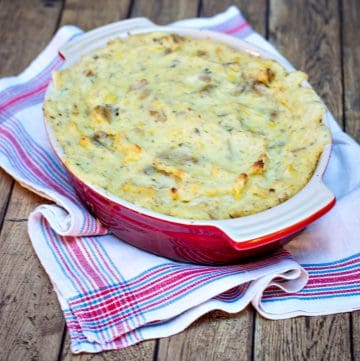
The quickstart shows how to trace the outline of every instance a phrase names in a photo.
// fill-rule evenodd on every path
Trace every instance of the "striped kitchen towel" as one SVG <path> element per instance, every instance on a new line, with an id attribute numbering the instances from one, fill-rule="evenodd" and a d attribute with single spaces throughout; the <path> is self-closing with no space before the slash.
<path id="1" fill-rule="evenodd" d="M 200 316 L 216 308 L 231 313 L 242 311 L 250 302 L 265 317 L 276 319 L 300 315 L 319 315 L 360 309 L 360 186 L 360 171 L 356 163 L 360 156 L 360 147 L 331 120 L 333 139 L 333 153 L 324 180 L 339 199 L 333 210 L 309 227 L 289 244 L 287 250 L 281 249 L 268 256 L 240 264 L 222 267 L 201 266 L 178 263 L 139 250 L 114 237 L 94 218 L 87 211 L 77 197 L 62 167 L 49 146 L 43 125 L 41 105 L 52 70 L 60 68 L 62 61 L 57 51 L 63 44 L 82 34 L 80 29 L 66 25 L 59 30 L 49 45 L 20 76 L 0 79 L 0 166 L 28 189 L 55 202 L 37 207 L 30 215 L 28 225 L 30 237 L 34 248 L 53 285 L 64 313 L 71 340 L 72 352 L 94 352 L 125 347 L 147 339 L 169 336 L 184 329 Z M 285 59 L 268 43 L 251 29 L 237 8 L 231 6 L 227 11 L 212 18 L 193 19 L 176 22 L 177 26 L 204 28 L 231 34 L 272 52 L 285 64 Z"/>

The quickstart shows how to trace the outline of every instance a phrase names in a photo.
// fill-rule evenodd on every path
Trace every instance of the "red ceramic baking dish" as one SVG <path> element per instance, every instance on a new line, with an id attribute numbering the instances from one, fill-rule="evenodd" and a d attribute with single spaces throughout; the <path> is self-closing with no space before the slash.
<path id="1" fill-rule="evenodd" d="M 312 177 L 305 187 L 293 197 L 278 206 L 250 216 L 225 220 L 190 220 L 164 215 L 135 205 L 108 193 L 104 190 L 80 178 L 68 170 L 73 185 L 79 196 L 95 216 L 117 236 L 121 239 L 137 247 L 155 254 L 175 260 L 201 264 L 226 264 L 267 252 L 287 242 L 299 231 L 331 209 L 335 203 L 335 197 L 321 181 L 330 156 L 331 145 L 325 147 Z M 104 45 L 106 41 L 117 36 L 126 37 L 129 33 L 124 33 L 124 23 L 115 23 L 88 33 L 72 42 L 60 51 L 65 60 L 64 67 L 70 66 L 86 53 Z M 167 27 L 151 27 L 132 30 L 132 33 L 159 31 L 170 32 L 194 38 L 207 38 L 227 44 L 234 48 L 251 53 L 257 56 L 277 59 L 275 56 L 238 39 L 222 34 L 208 31 Z M 63 161 L 64 153 L 54 134 L 50 124 L 46 122 L 49 139 L 59 159 Z M 50 83 L 46 96 L 51 95 L 53 88 Z M 126 23 L 127 29 L 133 23 Z M 323 121 L 327 122 L 328 113 Z M 290 72 L 293 68 L 286 66 Z"/>

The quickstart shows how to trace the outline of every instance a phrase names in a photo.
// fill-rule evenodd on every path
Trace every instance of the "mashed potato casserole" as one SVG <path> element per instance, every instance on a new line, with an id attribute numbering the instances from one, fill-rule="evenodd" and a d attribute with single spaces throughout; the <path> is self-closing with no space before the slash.
<path id="1" fill-rule="evenodd" d="M 121 198 L 146 208 L 165 214 L 188 219 L 224 219 L 253 214 L 272 207 L 286 200 L 302 189 L 312 175 L 324 146 L 330 142 L 329 132 L 322 120 L 326 109 L 312 89 L 302 85 L 307 76 L 301 72 L 288 72 L 276 61 L 259 58 L 233 49 L 225 45 L 208 40 L 194 40 L 174 34 L 149 33 L 111 41 L 107 46 L 86 55 L 76 64 L 53 74 L 54 91 L 44 104 L 45 115 L 64 151 L 66 165 L 80 178 L 90 182 Z"/>

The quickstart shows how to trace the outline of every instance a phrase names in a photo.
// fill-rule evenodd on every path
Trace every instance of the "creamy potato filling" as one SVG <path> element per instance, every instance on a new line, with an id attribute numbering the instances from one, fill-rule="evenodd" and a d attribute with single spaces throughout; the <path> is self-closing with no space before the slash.
<path id="1" fill-rule="evenodd" d="M 76 64 L 53 74 L 55 92 L 45 100 L 44 112 L 64 150 L 66 164 L 79 177 L 103 188 L 108 192 L 141 206 L 161 213 L 189 219 L 224 219 L 253 214 L 272 207 L 286 200 L 302 189 L 312 175 L 324 146 L 330 142 L 329 132 L 322 120 L 326 108 L 313 90 L 302 85 L 307 76 L 301 72 L 288 73 L 277 61 L 258 58 L 213 41 L 188 39 L 175 34 L 152 33 L 132 36 L 125 40 L 115 39 L 103 48 L 86 55 Z"/>

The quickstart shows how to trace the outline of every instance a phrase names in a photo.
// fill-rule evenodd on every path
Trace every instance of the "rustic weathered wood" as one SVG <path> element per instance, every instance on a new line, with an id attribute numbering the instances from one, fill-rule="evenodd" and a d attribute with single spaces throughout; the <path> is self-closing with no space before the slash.
<path id="1" fill-rule="evenodd" d="M 305 70 L 310 76 L 310 82 L 323 98 L 333 113 L 337 116 L 338 120 L 342 121 L 342 105 L 341 66 L 339 9 L 337 2 L 308 0 L 300 2 L 289 2 L 285 0 L 272 0 L 270 9 L 269 30 L 270 40 L 296 67 Z M 256 359 L 263 360 L 351 360 L 351 354 L 350 340 L 347 336 L 343 338 L 338 335 L 348 335 L 350 331 L 349 314 L 340 314 L 331 316 L 306 318 L 302 317 L 274 322 L 266 320 L 258 316 L 256 317 L 255 340 L 254 344 Z"/>
<path id="2" fill-rule="evenodd" d="M 51 285 L 32 248 L 27 233 L 27 224 L 26 220 L 30 211 L 38 204 L 43 203 L 42 199 L 32 194 L 16 184 L 10 202 L 0 237 L 0 322 L 1 326 L 0 339 L 1 350 L 0 359 L 12 361 L 25 360 L 52 361 L 56 360 L 61 342 L 64 326 L 63 317 Z"/>
<path id="3" fill-rule="evenodd" d="M 24 69 L 46 44 L 51 37 L 56 25 L 57 19 L 60 12 L 61 4 L 57 3 L 50 7 L 44 6 L 40 1 L 32 0 L 24 2 L 20 0 L 1 0 L 0 5 L 0 77 L 15 75 Z M 1 225 L 9 198 L 13 182 L 1 169 L 0 171 L 0 225 Z"/>
<path id="4" fill-rule="evenodd" d="M 340 123 L 342 122 L 342 90 L 341 67 L 340 32 L 339 10 L 337 1 L 317 0 L 293 1 L 281 0 L 270 0 L 269 39 L 280 51 L 297 69 L 305 71 L 309 76 L 310 82 Z"/>
<path id="5" fill-rule="evenodd" d="M 10 198 L 13 181 L 10 176 L 6 174 L 3 170 L 0 169 L 0 230 L 6 212 L 8 203 Z"/>
<path id="6" fill-rule="evenodd" d="M 196 322 L 184 332 L 165 339 L 159 340 L 158 361 L 180 361 L 185 360 L 208 361 L 235 360 L 251 360 L 252 344 L 252 333 L 248 330 L 253 318 L 252 310 L 248 308 L 242 312 L 235 315 L 231 315 L 218 311 L 213 312 L 208 315 L 204 316 Z"/>
<path id="7" fill-rule="evenodd" d="M 145 16 L 146 17 L 158 24 L 166 24 L 178 20 L 186 18 L 196 17 L 198 8 L 198 0 L 180 0 L 176 1 L 168 0 L 135 0 L 132 9 L 131 13 L 131 17 Z"/>
<path id="8" fill-rule="evenodd" d="M 113 1 L 115 0 L 91 1 L 71 0 L 67 0 L 64 9 L 61 21 L 61 25 L 69 24 L 77 26 L 84 30 L 88 30 L 113 22 L 126 18 L 129 11 L 131 0 Z"/>
<path id="9" fill-rule="evenodd" d="M 358 0 L 343 0 L 343 7 L 342 23 L 343 27 L 343 63 L 344 85 L 344 107 L 346 131 L 359 141 L 360 141 L 360 75 L 358 70 L 360 67 L 360 38 L 358 33 L 355 29 L 359 29 L 360 19 L 360 8 Z"/>
<path id="10" fill-rule="evenodd" d="M 234 1 L 230 0 L 219 1 L 207 0 L 203 0 L 201 8 L 201 16 L 212 16 L 226 10 L 229 6 L 234 5 L 238 7 L 255 31 L 259 32 L 263 35 L 266 35 L 266 18 L 267 10 L 266 12 L 267 0 L 254 0 L 250 1 L 244 0 L 238 0 Z"/>
<path id="11" fill-rule="evenodd" d="M 323 317 L 301 317 L 293 319 L 272 321 L 264 320 L 259 317 L 256 320 L 255 347 L 255 359 L 258 360 L 296 361 L 300 360 L 309 361 L 313 360 L 316 361 L 322 360 L 327 361 L 346 361 L 351 360 L 350 345 L 349 335 L 350 331 L 348 314 L 339 314 Z"/>
<path id="12" fill-rule="evenodd" d="M 40 202 L 40 198 L 34 196 L 16 184 L 6 213 L 6 206 L 13 182 L 2 170 L 0 176 L 0 221 L 5 212 L 5 219 L 0 238 L 0 322 L 1 326 L 0 339 L 0 359 L 13 360 L 56 360 L 57 354 L 61 341 L 63 329 L 63 319 L 51 286 L 44 271 L 36 258 L 27 235 L 27 225 L 25 221 L 31 209 Z M 46 3 L 34 0 L 27 1 L 9 0 L 0 2 L 0 76 L 13 75 L 23 70 L 44 47 L 50 39 L 55 29 L 61 10 L 61 2 Z"/>
<path id="13" fill-rule="evenodd" d="M 0 45 L 0 76 L 14 75 L 23 70 L 46 45 L 51 38 L 56 26 L 59 15 L 61 11 L 61 1 L 46 1 L 31 0 L 27 1 L 17 0 L 0 0 Z"/>
<path id="14" fill-rule="evenodd" d="M 360 361 L 360 311 L 356 311 L 358 312 L 354 312 L 351 314 L 352 320 L 352 330 L 351 334 L 352 338 L 352 342 L 353 360 L 356 361 Z"/>

